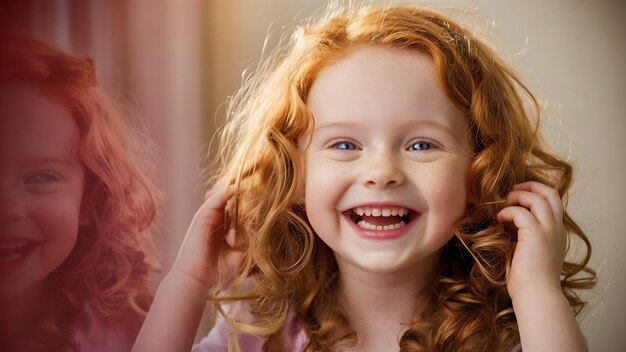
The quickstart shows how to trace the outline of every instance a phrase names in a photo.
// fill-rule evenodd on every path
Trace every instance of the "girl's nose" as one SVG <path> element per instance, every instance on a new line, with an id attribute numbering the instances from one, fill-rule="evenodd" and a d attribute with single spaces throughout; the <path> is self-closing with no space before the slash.
<path id="1" fill-rule="evenodd" d="M 388 154 L 383 154 L 370 159 L 368 163 L 364 167 L 364 182 L 365 186 L 379 188 L 395 187 L 404 183 L 406 179 L 406 175 L 401 165 L 401 161 L 396 157 Z"/>

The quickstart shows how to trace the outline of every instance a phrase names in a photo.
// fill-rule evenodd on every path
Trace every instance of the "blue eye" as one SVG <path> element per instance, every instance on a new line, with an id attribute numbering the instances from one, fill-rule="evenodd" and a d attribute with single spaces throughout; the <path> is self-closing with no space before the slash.
<path id="1" fill-rule="evenodd" d="M 25 180 L 25 183 L 30 184 L 40 184 L 54 182 L 59 180 L 60 179 L 56 176 L 52 174 L 48 173 L 38 173 L 30 176 Z"/>
<path id="2" fill-rule="evenodd" d="M 332 147 L 337 150 L 356 150 L 357 148 L 355 144 L 349 142 L 343 141 L 332 144 Z"/>
<path id="3" fill-rule="evenodd" d="M 428 150 L 433 148 L 433 144 L 429 142 L 421 141 L 419 141 L 409 146 L 408 150 L 411 151 L 417 151 L 424 150 Z"/>

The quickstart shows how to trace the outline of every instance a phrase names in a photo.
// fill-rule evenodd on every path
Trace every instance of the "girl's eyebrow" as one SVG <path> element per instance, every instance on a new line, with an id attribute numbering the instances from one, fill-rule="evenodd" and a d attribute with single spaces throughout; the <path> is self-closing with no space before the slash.
<path id="1" fill-rule="evenodd" d="M 359 127 L 360 124 L 356 122 L 346 121 L 341 121 L 339 122 L 334 122 L 323 124 L 317 125 L 314 131 L 316 132 L 323 129 L 334 128 L 344 127 L 345 128 L 354 128 Z"/>
<path id="2" fill-rule="evenodd" d="M 411 128 L 422 126 L 429 126 L 436 129 L 440 130 L 457 138 L 462 138 L 462 136 L 458 136 L 450 127 L 437 121 L 430 119 L 413 119 L 400 125 L 403 130 L 407 130 Z M 318 125 L 315 129 L 315 133 L 321 130 L 331 128 L 359 128 L 361 124 L 357 122 L 351 121 L 340 121 L 336 122 L 332 122 Z"/>
<path id="3" fill-rule="evenodd" d="M 425 126 L 429 126 L 438 130 L 440 130 L 457 138 L 461 138 L 463 136 L 458 136 L 451 127 L 447 125 L 431 119 L 414 119 L 416 120 L 411 120 L 403 124 L 402 123 L 402 127 L 408 130 L 413 127 Z"/>
<path id="4" fill-rule="evenodd" d="M 73 165 L 73 161 L 68 158 L 46 157 L 32 157 L 24 160 L 25 165 L 26 164 L 55 164 L 61 166 L 68 166 Z"/>

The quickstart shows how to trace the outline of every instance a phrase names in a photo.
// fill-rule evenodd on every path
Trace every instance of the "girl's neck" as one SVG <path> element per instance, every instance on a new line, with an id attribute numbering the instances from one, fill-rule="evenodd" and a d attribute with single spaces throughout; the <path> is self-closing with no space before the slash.
<path id="1" fill-rule="evenodd" d="M 339 281 L 340 288 L 339 295 L 339 301 L 347 314 L 352 328 L 357 334 L 358 340 L 355 350 L 389 350 L 397 349 L 399 338 L 406 329 L 421 316 L 427 305 L 427 291 L 432 282 L 433 275 L 439 261 L 440 252 L 414 266 L 389 273 L 375 273 L 362 270 L 338 258 L 338 262 L 340 274 Z M 342 350 L 350 350 L 342 347 Z"/>

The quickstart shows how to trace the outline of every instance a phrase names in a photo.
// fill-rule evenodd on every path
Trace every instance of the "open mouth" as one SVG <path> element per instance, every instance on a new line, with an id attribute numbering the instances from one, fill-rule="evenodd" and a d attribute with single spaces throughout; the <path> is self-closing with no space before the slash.
<path id="1" fill-rule="evenodd" d="M 352 221 L 358 226 L 364 229 L 381 231 L 398 229 L 407 225 L 418 215 L 418 213 L 410 209 L 402 207 L 376 207 L 365 206 L 351 209 L 343 213 L 349 216 Z"/>
<path id="2" fill-rule="evenodd" d="M 30 240 L 22 239 L 12 239 L 10 240 L 4 240 L 0 241 L 0 263 L 7 263 L 19 260 L 26 256 L 36 245 L 36 242 Z"/>

